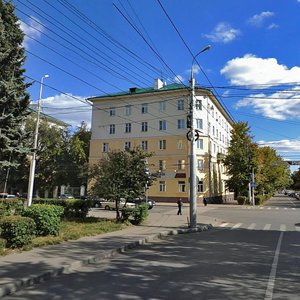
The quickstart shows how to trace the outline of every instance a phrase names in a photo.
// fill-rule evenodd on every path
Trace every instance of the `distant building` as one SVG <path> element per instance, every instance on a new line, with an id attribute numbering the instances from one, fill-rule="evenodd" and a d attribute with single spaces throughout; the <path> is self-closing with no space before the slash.
<path id="1" fill-rule="evenodd" d="M 174 201 L 180 197 L 187 202 L 189 195 L 189 165 L 190 143 L 187 138 L 187 122 L 192 121 L 199 134 L 199 138 L 195 143 L 197 187 L 198 191 L 197 196 L 199 203 L 205 196 L 209 202 L 217 201 L 232 196 L 225 188 L 225 182 L 227 178 L 223 164 L 222 159 L 226 154 L 230 139 L 230 132 L 234 122 L 212 92 L 208 89 L 196 87 L 195 94 L 194 120 L 187 120 L 190 107 L 190 89 L 184 85 L 178 84 L 165 85 L 160 79 L 155 80 L 154 87 L 142 89 L 138 88 L 130 88 L 127 92 L 89 98 L 93 102 L 92 121 L 92 134 L 90 148 L 90 164 L 96 163 L 108 152 L 112 150 L 121 150 L 139 146 L 146 151 L 155 153 L 149 160 L 150 173 L 159 172 L 159 178 L 148 190 L 148 196 L 157 201 Z"/>

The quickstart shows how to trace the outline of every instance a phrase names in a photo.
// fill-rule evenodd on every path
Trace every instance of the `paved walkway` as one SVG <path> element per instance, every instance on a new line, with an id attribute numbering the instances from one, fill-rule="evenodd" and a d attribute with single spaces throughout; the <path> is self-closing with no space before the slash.
<path id="1" fill-rule="evenodd" d="M 139 226 L 133 226 L 120 231 L 99 235 L 92 237 L 87 237 L 74 241 L 66 242 L 56 245 L 39 248 L 35 248 L 32 250 L 0 257 L 0 297 L 14 292 L 25 287 L 60 274 L 64 272 L 71 272 L 73 268 L 94 261 L 98 261 L 102 259 L 111 257 L 117 253 L 130 249 L 159 237 L 167 235 L 207 230 L 211 227 L 215 220 L 208 217 L 200 216 L 198 218 L 201 222 L 195 230 L 188 229 L 188 222 L 189 208 L 186 204 L 183 209 L 183 215 L 176 216 L 177 207 L 173 204 L 164 204 L 169 206 L 170 210 L 166 213 L 159 213 L 157 208 L 152 209 L 146 223 Z M 208 207 L 201 207 L 201 211 L 210 209 L 209 205 Z"/>

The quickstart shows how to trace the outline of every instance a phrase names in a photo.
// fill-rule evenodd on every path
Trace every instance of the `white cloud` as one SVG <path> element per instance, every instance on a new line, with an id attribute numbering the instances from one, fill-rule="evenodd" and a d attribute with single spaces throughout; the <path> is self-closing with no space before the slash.
<path id="1" fill-rule="evenodd" d="M 266 19 L 274 16 L 274 13 L 269 11 L 265 11 L 263 12 L 255 15 L 248 19 L 248 23 L 252 25 L 257 27 L 261 27 Z"/>
<path id="2" fill-rule="evenodd" d="M 277 24 L 273 23 L 271 24 L 266 28 L 269 30 L 275 29 L 279 27 Z"/>
<path id="3" fill-rule="evenodd" d="M 184 80 L 183 76 L 180 75 L 176 75 L 174 79 L 176 83 L 181 83 L 185 81 L 185 78 Z"/>
<path id="4" fill-rule="evenodd" d="M 296 66 L 290 69 L 287 68 L 287 66 L 279 64 L 276 58 L 260 58 L 255 56 L 251 54 L 247 54 L 242 57 L 238 57 L 231 60 L 227 62 L 225 66 L 220 70 L 221 74 L 225 76 L 229 80 L 232 85 L 244 85 L 267 84 L 281 84 L 286 83 L 299 82 L 300 74 L 300 67 Z M 256 88 L 260 88 L 257 85 Z"/>
<path id="5" fill-rule="evenodd" d="M 282 155 L 289 153 L 299 153 L 300 145 L 300 139 L 298 138 L 299 139 L 288 140 L 268 141 L 258 141 L 257 143 L 261 146 L 268 146 L 274 149 Z"/>
<path id="6" fill-rule="evenodd" d="M 47 114 L 55 118 L 65 122 L 69 124 L 73 127 L 79 126 L 83 120 L 87 124 L 90 129 L 91 125 L 91 120 L 92 106 L 88 104 L 82 102 L 85 102 L 86 97 L 79 96 L 75 96 L 71 94 L 67 95 L 63 94 L 59 94 L 48 98 L 42 99 L 42 109 L 43 113 Z"/>
<path id="7" fill-rule="evenodd" d="M 291 118 L 296 118 L 300 117 L 300 86 L 298 87 L 294 87 L 288 90 L 279 91 L 268 95 L 264 94 L 265 93 L 252 94 L 237 102 L 236 105 L 237 108 L 242 107 L 252 107 L 256 113 L 260 114 L 266 117 L 275 119 L 280 120 L 285 120 Z"/>
<path id="8" fill-rule="evenodd" d="M 227 43 L 232 41 L 238 37 L 241 33 L 240 30 L 232 28 L 228 23 L 222 22 L 220 22 L 210 34 L 205 34 L 204 36 L 214 42 L 218 42 Z"/>
<path id="9" fill-rule="evenodd" d="M 41 22 L 36 18 L 31 17 L 27 23 L 24 23 L 24 22 L 20 20 L 20 27 L 24 33 L 25 34 L 24 39 L 23 46 L 28 49 L 29 43 L 33 41 L 29 36 L 36 39 L 39 39 L 44 29 L 42 25 L 40 24 Z"/>

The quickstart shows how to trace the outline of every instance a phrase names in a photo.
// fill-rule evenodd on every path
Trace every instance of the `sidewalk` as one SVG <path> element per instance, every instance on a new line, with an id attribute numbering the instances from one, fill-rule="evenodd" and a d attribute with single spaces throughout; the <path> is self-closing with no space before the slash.
<path id="1" fill-rule="evenodd" d="M 157 209 L 151 210 L 147 222 L 139 226 L 133 226 L 123 230 L 91 237 L 85 237 L 75 241 L 66 242 L 56 245 L 39 248 L 35 248 L 32 250 L 0 257 L 0 297 L 10 294 L 18 290 L 60 274 L 64 272 L 72 272 L 72 268 L 92 262 L 97 261 L 114 256 L 118 253 L 137 247 L 152 240 L 163 236 L 207 230 L 211 228 L 212 219 L 201 216 L 201 222 L 196 229 L 189 229 L 188 225 L 189 207 L 186 205 L 183 209 L 183 215 L 176 216 L 177 207 L 173 205 L 168 205 L 171 209 L 166 213 L 159 213 Z"/>

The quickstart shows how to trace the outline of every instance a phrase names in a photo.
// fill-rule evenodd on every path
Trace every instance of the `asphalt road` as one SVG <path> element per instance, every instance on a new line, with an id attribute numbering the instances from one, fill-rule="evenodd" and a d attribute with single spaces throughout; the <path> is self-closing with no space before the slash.
<path id="1" fill-rule="evenodd" d="M 201 214 L 201 207 L 199 217 L 206 215 L 223 221 L 219 226 L 210 231 L 169 237 L 119 255 L 111 260 L 104 261 L 86 266 L 46 282 L 21 291 L 5 299 L 156 299 L 274 299 L 300 299 L 300 289 L 300 233 L 296 224 L 300 222 L 300 201 L 285 197 L 277 197 L 274 201 L 270 202 L 264 207 L 211 207 Z M 164 207 L 159 209 L 166 211 L 173 208 Z"/>

